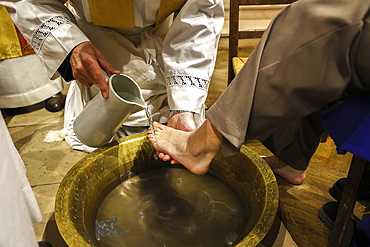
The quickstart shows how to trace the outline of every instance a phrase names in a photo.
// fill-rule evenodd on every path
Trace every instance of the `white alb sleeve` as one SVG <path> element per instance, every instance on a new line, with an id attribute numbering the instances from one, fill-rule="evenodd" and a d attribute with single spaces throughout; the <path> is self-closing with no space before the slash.
<path id="1" fill-rule="evenodd" d="M 162 52 L 167 86 L 168 102 L 171 110 L 188 110 L 199 114 L 207 96 L 210 79 L 213 73 L 217 52 L 218 44 L 224 22 L 224 9 L 222 0 L 188 0 L 177 16 L 164 39 Z"/>
<path id="2" fill-rule="evenodd" d="M 56 73 L 58 68 L 72 49 L 77 45 L 89 40 L 77 26 L 73 15 L 59 0 L 52 0 L 16 1 L 18 0 L 6 1 L 0 0 L 0 4 L 5 6 L 10 16 L 17 27 L 28 42 L 33 48 L 43 63 L 47 72 L 47 74 L 51 79 Z"/>

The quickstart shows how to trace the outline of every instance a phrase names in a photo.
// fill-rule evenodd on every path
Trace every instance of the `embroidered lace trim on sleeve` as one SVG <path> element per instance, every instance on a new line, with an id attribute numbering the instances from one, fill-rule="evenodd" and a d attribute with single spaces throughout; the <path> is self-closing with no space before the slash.
<path id="1" fill-rule="evenodd" d="M 56 16 L 47 20 L 35 30 L 32 36 L 31 45 L 36 52 L 38 53 L 44 41 L 51 32 L 57 29 L 63 25 L 70 22 L 71 21 L 67 18 L 63 16 Z"/>
<path id="2" fill-rule="evenodd" d="M 208 91 L 209 83 L 209 81 L 201 78 L 189 76 L 169 76 L 171 77 L 167 77 L 168 86 L 172 86 L 176 85 L 181 86 L 189 86 L 198 88 L 203 90 Z"/>

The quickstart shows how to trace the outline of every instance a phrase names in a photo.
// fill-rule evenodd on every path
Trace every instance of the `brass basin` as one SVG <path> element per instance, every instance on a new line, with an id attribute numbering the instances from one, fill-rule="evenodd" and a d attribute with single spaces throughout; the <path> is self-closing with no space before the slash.
<path id="1" fill-rule="evenodd" d="M 99 246 L 93 230 L 98 207 L 109 192 L 125 180 L 130 172 L 138 174 L 149 169 L 172 167 L 168 162 L 156 161 L 153 157 L 155 151 L 146 138 L 145 132 L 120 139 L 116 142 L 100 148 L 81 159 L 65 176 L 58 190 L 55 203 L 55 218 L 60 233 L 68 245 L 72 247 Z M 210 172 L 228 184 L 240 195 L 245 199 L 250 215 L 250 219 L 243 238 L 236 246 L 256 246 L 265 236 L 273 224 L 277 211 L 279 198 L 277 182 L 273 173 L 265 161 L 247 147 L 243 146 L 239 154 L 225 159 L 220 152 L 212 162 Z"/>

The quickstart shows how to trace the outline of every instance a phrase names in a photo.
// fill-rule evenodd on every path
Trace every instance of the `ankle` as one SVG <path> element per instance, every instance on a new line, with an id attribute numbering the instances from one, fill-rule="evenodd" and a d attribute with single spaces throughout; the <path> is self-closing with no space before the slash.
<path id="1" fill-rule="evenodd" d="M 196 131 L 189 133 L 189 135 L 186 143 L 187 143 L 186 151 L 192 156 L 196 157 L 200 156 L 204 154 L 206 149 L 206 145 L 203 144 L 205 143 L 201 141 L 200 138 L 196 138 L 198 137 L 196 133 L 195 133 Z"/>

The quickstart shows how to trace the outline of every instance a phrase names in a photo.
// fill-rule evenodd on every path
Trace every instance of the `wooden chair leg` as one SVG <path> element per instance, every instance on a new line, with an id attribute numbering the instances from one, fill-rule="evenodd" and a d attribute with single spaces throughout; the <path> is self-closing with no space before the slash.
<path id="1" fill-rule="evenodd" d="M 366 160 L 354 155 L 351 164 L 350 168 L 340 202 L 340 204 L 335 222 L 334 227 L 329 237 L 328 247 L 337 247 L 341 246 L 343 239 L 344 233 L 346 229 L 348 222 L 351 218 L 356 200 L 356 195 L 358 190 L 362 175 L 366 165 Z"/>

